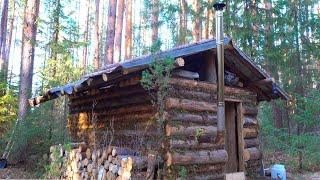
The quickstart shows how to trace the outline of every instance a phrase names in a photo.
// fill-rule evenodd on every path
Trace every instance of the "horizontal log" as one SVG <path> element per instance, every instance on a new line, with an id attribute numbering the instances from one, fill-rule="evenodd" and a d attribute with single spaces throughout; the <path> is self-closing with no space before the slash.
<path id="1" fill-rule="evenodd" d="M 209 164 L 226 163 L 228 159 L 228 155 L 226 150 L 217 150 L 215 151 L 206 151 L 186 152 L 181 153 L 177 152 L 172 152 L 174 153 L 167 152 L 166 157 L 166 164 L 167 166 L 176 165 L 181 165 L 200 164 Z"/>
<path id="2" fill-rule="evenodd" d="M 200 100 L 208 102 L 212 102 L 212 101 L 216 100 L 216 94 L 203 92 L 204 91 L 197 91 L 185 89 L 175 88 L 170 87 L 168 91 L 168 95 L 169 97 L 184 98 L 189 99 Z"/>
<path id="3" fill-rule="evenodd" d="M 258 147 L 259 146 L 259 142 L 258 138 L 253 138 L 249 139 L 244 139 L 244 146 L 245 148 Z"/>
<path id="4" fill-rule="evenodd" d="M 114 108 L 109 110 L 105 110 L 99 111 L 99 113 L 104 114 L 110 115 L 125 114 L 130 114 L 138 112 L 152 112 L 156 110 L 155 106 L 149 103 L 143 103 L 145 104 L 140 104 L 132 106 L 124 107 Z"/>
<path id="5" fill-rule="evenodd" d="M 134 94 L 143 94 L 148 95 L 146 91 L 140 86 L 130 86 L 132 87 L 122 88 L 113 88 L 109 90 L 100 91 L 99 94 L 83 96 L 84 97 L 73 99 L 71 102 L 71 107 L 77 106 L 82 104 L 91 103 L 92 103 L 93 99 L 96 101 L 100 101 L 116 99 L 120 97 L 121 98 L 125 97 L 129 97 L 133 95 Z"/>
<path id="6" fill-rule="evenodd" d="M 217 105 L 213 103 L 211 103 L 199 101 L 185 99 L 171 98 L 167 98 L 166 101 L 166 109 L 177 109 L 189 111 L 200 112 L 216 112 L 217 110 Z"/>
<path id="7" fill-rule="evenodd" d="M 244 116 L 244 127 L 253 126 L 257 125 L 258 123 L 256 118 L 254 117 Z"/>
<path id="8" fill-rule="evenodd" d="M 217 85 L 212 83 L 209 83 L 202 81 L 189 80 L 180 78 L 171 78 L 171 81 L 170 79 L 169 84 L 180 87 L 191 89 L 200 89 L 203 91 L 211 93 L 217 91 Z M 243 88 L 237 88 L 233 87 L 225 86 L 225 94 L 239 94 L 243 95 L 256 96 L 255 93 Z"/>
<path id="9" fill-rule="evenodd" d="M 123 123 L 135 121 L 149 121 L 155 118 L 155 112 L 151 112 L 149 113 L 131 114 L 125 115 L 119 114 L 107 115 L 99 113 L 98 112 L 97 119 L 98 119 L 97 122 L 105 122 L 113 120 L 115 122 L 120 123 L 124 124 Z"/>
<path id="10" fill-rule="evenodd" d="M 243 106 L 243 114 L 246 115 L 256 116 L 258 113 L 258 108 L 256 107 L 247 107 Z"/>
<path id="11" fill-rule="evenodd" d="M 181 69 L 177 69 L 179 70 L 174 70 L 172 74 L 173 77 L 178 78 L 183 78 L 192 80 L 197 79 L 199 79 L 199 73 L 185 70 Z"/>
<path id="12" fill-rule="evenodd" d="M 251 148 L 246 148 L 244 149 L 244 153 L 243 158 L 244 156 L 244 161 L 254 160 L 258 160 L 262 158 L 262 154 L 260 150 L 257 148 L 253 147 Z"/>
<path id="13" fill-rule="evenodd" d="M 215 126 L 193 126 L 189 127 L 179 126 L 174 126 L 166 125 L 165 129 L 166 135 L 167 136 L 201 136 L 210 135 L 214 137 L 217 135 L 217 127 Z"/>
<path id="14" fill-rule="evenodd" d="M 216 174 L 202 175 L 188 176 L 188 179 L 193 180 L 210 180 L 219 179 L 223 179 L 225 175 L 226 174 L 222 173 L 220 174 Z"/>
<path id="15" fill-rule="evenodd" d="M 116 156 L 117 155 L 122 156 L 126 155 L 124 156 L 135 156 L 139 153 L 137 152 L 124 147 L 112 147 L 112 156 Z M 122 158 L 121 156 L 120 158 Z"/>
<path id="16" fill-rule="evenodd" d="M 92 106 L 93 102 L 88 104 L 84 104 L 80 106 L 76 107 L 70 107 L 71 114 L 72 113 L 74 113 L 83 111 L 92 112 L 92 109 L 94 109 L 94 113 L 96 111 L 109 109 L 111 108 L 125 106 L 131 106 L 136 104 L 140 104 L 148 102 L 151 102 L 152 98 L 149 96 L 144 95 L 146 94 L 136 94 L 136 95 L 129 98 L 119 98 L 115 100 L 111 101 L 110 101 L 107 103 L 99 101 L 95 107 Z"/>
<path id="17" fill-rule="evenodd" d="M 243 135 L 245 139 L 248 138 L 256 138 L 258 135 L 258 131 L 256 129 L 252 128 L 243 128 Z"/>
<path id="18" fill-rule="evenodd" d="M 167 121 L 171 121 L 188 122 L 192 123 L 207 124 L 217 124 L 217 116 L 215 115 L 209 115 L 208 113 L 198 114 L 194 114 L 182 112 L 180 114 L 180 112 L 178 113 L 166 113 L 165 117 Z"/>
<path id="19" fill-rule="evenodd" d="M 209 164 L 198 164 L 196 169 L 195 167 L 194 169 L 194 165 L 184 165 L 184 166 L 187 170 L 188 174 L 204 174 L 208 173 L 213 174 L 219 174 L 223 172 L 226 164 L 224 163 L 218 163 L 216 164 L 211 165 Z"/>
<path id="20" fill-rule="evenodd" d="M 222 145 L 214 144 L 214 141 L 203 143 L 204 142 L 200 143 L 199 141 L 195 140 L 180 140 L 172 139 L 170 140 L 169 141 L 169 148 L 174 149 L 209 149 L 211 150 L 222 149 L 225 147 Z"/>

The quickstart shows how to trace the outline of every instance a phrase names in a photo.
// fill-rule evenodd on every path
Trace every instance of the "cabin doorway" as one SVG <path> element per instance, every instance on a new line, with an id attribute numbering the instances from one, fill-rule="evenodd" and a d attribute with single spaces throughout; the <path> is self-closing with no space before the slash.
<path id="1" fill-rule="evenodd" d="M 226 173 L 238 172 L 242 170 L 241 166 L 242 160 L 241 154 L 242 152 L 241 143 L 242 133 L 240 132 L 242 128 L 240 128 L 241 124 L 241 104 L 238 102 L 226 102 L 225 105 L 225 119 L 226 137 L 225 146 L 226 144 L 226 149 L 228 153 L 228 161 L 226 165 Z"/>

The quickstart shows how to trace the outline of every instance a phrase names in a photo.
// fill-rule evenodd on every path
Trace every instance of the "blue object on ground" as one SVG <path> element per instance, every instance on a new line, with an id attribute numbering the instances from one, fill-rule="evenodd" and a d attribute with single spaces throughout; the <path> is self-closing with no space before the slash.
<path id="1" fill-rule="evenodd" d="M 7 160 L 6 159 L 2 159 L 1 157 L 0 162 L 0 169 L 3 169 L 7 167 Z"/>
<path id="2" fill-rule="evenodd" d="M 286 180 L 286 171 L 284 165 L 278 164 L 276 164 L 272 166 L 271 171 L 271 176 L 272 180 L 276 180 L 280 179 L 282 180 Z"/>

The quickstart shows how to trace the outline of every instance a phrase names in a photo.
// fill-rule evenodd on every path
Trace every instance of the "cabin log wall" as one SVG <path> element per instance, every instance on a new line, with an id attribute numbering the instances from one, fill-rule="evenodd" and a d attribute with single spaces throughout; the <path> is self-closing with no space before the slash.
<path id="1" fill-rule="evenodd" d="M 165 160 L 168 170 L 173 177 L 177 177 L 183 167 L 187 170 L 188 178 L 192 179 L 198 177 L 205 179 L 213 179 L 223 177 L 228 156 L 225 148 L 225 144 L 216 144 L 215 139 L 217 132 L 217 86 L 215 84 L 183 79 L 173 78 L 170 82 L 170 87 L 168 91 L 168 96 L 166 100 L 166 115 L 165 128 L 166 140 L 165 145 L 166 151 Z M 225 87 L 225 100 L 229 101 L 242 103 L 241 109 L 242 109 L 241 115 L 243 124 L 242 132 L 243 140 L 243 155 L 245 170 L 249 173 L 256 173 L 258 169 L 261 165 L 260 160 L 262 155 L 259 149 L 257 114 L 257 98 L 256 94 L 247 90 L 238 88 Z"/>
<path id="2" fill-rule="evenodd" d="M 143 155 L 147 155 L 150 150 L 160 151 L 160 147 L 164 147 L 164 151 L 163 155 L 166 168 L 169 172 L 170 176 L 177 177 L 181 168 L 185 168 L 190 179 L 194 179 L 198 178 L 207 179 L 221 178 L 225 172 L 225 166 L 228 156 L 224 144 L 216 144 L 215 139 L 217 131 L 217 113 L 216 94 L 217 88 L 216 84 L 178 78 L 172 78 L 169 83 L 168 96 L 165 101 L 164 141 L 159 143 L 155 116 L 157 108 L 152 105 L 151 100 L 151 96 L 139 85 L 139 81 L 130 81 L 102 90 L 92 90 L 86 93 L 77 94 L 70 97 L 70 116 L 68 126 L 71 134 L 74 141 L 83 141 L 91 143 L 95 142 L 102 144 L 109 141 L 112 135 L 112 146 L 129 148 L 139 152 Z M 257 95 L 245 89 L 226 87 L 225 92 L 225 100 L 229 101 L 242 103 L 243 138 L 243 155 L 245 170 L 249 173 L 255 173 L 260 167 L 260 160 L 262 155 L 259 149 L 257 114 Z M 96 122 L 96 134 L 94 137 L 94 122 Z"/>
<path id="3" fill-rule="evenodd" d="M 92 146 L 95 142 L 102 145 L 111 141 L 111 145 L 119 147 L 125 147 L 145 154 L 148 149 L 157 149 L 160 145 L 156 138 L 155 138 L 157 134 L 154 117 L 157 109 L 151 104 L 151 97 L 143 88 L 138 81 L 132 81 L 121 82 L 116 86 L 100 90 L 92 90 L 86 93 L 78 94 L 70 97 L 70 114 L 68 127 L 72 137 L 73 141 L 83 141 L 91 143 Z M 137 77 L 133 77 L 132 79 L 137 79 Z"/>

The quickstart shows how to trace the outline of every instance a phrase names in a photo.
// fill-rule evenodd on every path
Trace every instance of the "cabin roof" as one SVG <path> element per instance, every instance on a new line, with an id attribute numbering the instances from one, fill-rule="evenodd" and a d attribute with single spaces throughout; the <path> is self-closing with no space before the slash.
<path id="1" fill-rule="evenodd" d="M 177 47 L 161 52 L 155 54 L 142 56 L 140 57 L 114 64 L 108 65 L 95 72 L 86 75 L 76 82 L 72 82 L 63 86 L 53 88 L 49 90 L 42 95 L 29 99 L 30 105 L 34 106 L 46 101 L 48 101 L 59 97 L 63 95 L 70 95 L 82 92 L 92 88 L 97 88 L 108 85 L 112 85 L 117 79 L 122 78 L 132 73 L 140 71 L 147 68 L 153 61 L 168 58 L 188 57 L 188 56 L 204 52 L 210 50 L 215 50 L 217 46 L 215 38 Z M 272 77 L 257 65 L 243 52 L 236 46 L 234 44 L 231 38 L 225 36 L 224 40 L 225 54 L 225 66 L 235 73 L 245 83 L 244 86 L 257 93 L 259 101 L 269 100 L 279 98 L 287 100 L 290 98 L 286 92 L 276 83 L 274 81 Z"/>

